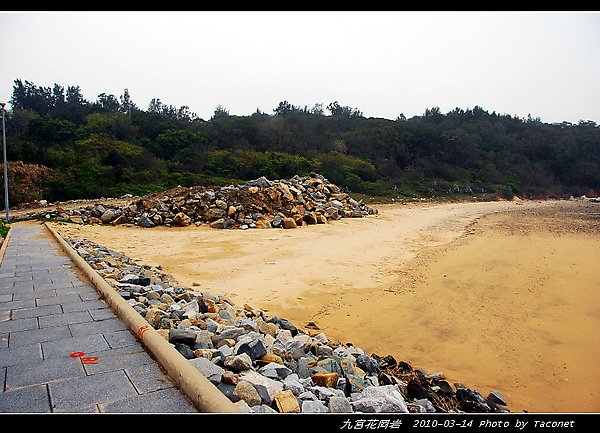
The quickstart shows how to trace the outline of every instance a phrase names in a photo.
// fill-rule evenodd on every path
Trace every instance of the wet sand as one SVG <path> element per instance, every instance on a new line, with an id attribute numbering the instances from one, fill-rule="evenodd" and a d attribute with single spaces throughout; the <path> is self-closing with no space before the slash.
<path id="1" fill-rule="evenodd" d="M 528 201 L 423 205 L 379 205 L 380 215 L 291 230 L 216 230 L 203 227 L 141 229 L 136 227 L 54 225 L 62 235 L 86 237 L 149 264 L 159 265 L 185 285 L 228 297 L 240 306 L 245 303 L 301 325 L 313 320 L 333 340 L 354 343 L 368 353 L 391 354 L 429 372 L 442 371 L 450 381 L 460 381 L 484 394 L 496 388 L 507 397 L 511 411 L 548 412 L 600 412 L 600 399 L 594 393 L 600 383 L 595 367 L 600 357 L 600 339 L 596 331 L 600 325 L 600 273 L 595 269 L 600 260 L 600 235 L 598 228 L 600 204 L 575 202 L 540 202 Z"/>

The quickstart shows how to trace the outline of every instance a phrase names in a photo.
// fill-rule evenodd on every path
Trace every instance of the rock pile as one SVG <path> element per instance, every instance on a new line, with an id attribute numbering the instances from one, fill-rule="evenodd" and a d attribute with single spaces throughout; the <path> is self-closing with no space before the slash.
<path id="1" fill-rule="evenodd" d="M 242 185 L 217 188 L 203 187 L 177 188 L 146 196 L 121 207 L 100 204 L 68 210 L 58 208 L 54 211 L 36 215 L 29 214 L 22 218 L 55 218 L 59 220 L 81 223 L 104 224 L 124 224 L 129 223 L 148 228 L 160 225 L 171 226 L 186 226 L 192 224 L 208 224 L 215 228 L 293 228 L 304 225 L 321 224 L 342 218 L 359 217 L 376 214 L 377 210 L 367 206 L 361 201 L 356 201 L 336 185 L 317 173 L 313 173 L 309 176 L 303 177 L 295 176 L 291 179 L 270 181 L 264 177 L 247 182 Z"/>
<path id="2" fill-rule="evenodd" d="M 143 266 L 121 254 L 87 240 L 66 239 L 72 246 L 119 294 L 208 379 L 244 412 L 320 413 L 431 412 L 508 412 L 505 401 L 498 391 L 491 392 L 487 397 L 461 384 L 449 385 L 442 373 L 428 374 L 421 370 L 415 370 L 407 363 L 398 361 L 389 355 L 382 358 L 375 354 L 369 356 L 359 347 L 332 341 L 312 322 L 299 328 L 286 319 L 268 315 L 247 305 L 236 307 L 226 298 L 180 287 L 174 278 L 157 267 Z"/>

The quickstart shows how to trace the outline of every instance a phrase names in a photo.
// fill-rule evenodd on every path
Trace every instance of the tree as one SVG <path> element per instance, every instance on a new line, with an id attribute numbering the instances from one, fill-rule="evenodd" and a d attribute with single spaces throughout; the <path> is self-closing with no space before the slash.
<path id="1" fill-rule="evenodd" d="M 316 103 L 310 111 L 310 113 L 316 115 L 320 115 L 320 116 L 324 115 L 323 104 L 321 103 Z"/>
<path id="2" fill-rule="evenodd" d="M 300 107 L 299 106 L 295 106 L 290 103 L 287 101 L 283 101 L 278 104 L 278 106 L 272 111 L 274 111 L 276 116 L 286 116 L 292 114 L 297 113 L 302 111 Z"/>
<path id="3" fill-rule="evenodd" d="M 137 110 L 138 108 L 134 102 L 131 99 L 128 89 L 126 88 L 124 91 L 123 95 L 120 96 L 120 111 L 124 113 L 129 114 L 134 110 Z"/>
<path id="4" fill-rule="evenodd" d="M 216 120 L 222 118 L 227 117 L 230 115 L 228 110 L 226 109 L 221 105 L 217 105 L 217 107 L 215 108 L 213 116 L 212 115 L 211 120 Z"/>
<path id="5" fill-rule="evenodd" d="M 96 103 L 102 107 L 106 111 L 115 113 L 120 111 L 120 105 L 118 99 L 113 95 L 108 95 L 102 92 L 98 97 Z"/>
<path id="6" fill-rule="evenodd" d="M 72 105 L 86 105 L 88 101 L 86 101 L 81 93 L 81 90 L 79 86 L 68 86 L 66 93 L 66 100 L 67 104 Z"/>
<path id="7" fill-rule="evenodd" d="M 334 101 L 327 106 L 327 110 L 329 110 L 332 116 L 336 116 L 345 117 L 349 118 L 362 117 L 363 113 L 357 108 L 352 108 L 348 106 L 343 106 L 338 103 L 338 101 Z"/>

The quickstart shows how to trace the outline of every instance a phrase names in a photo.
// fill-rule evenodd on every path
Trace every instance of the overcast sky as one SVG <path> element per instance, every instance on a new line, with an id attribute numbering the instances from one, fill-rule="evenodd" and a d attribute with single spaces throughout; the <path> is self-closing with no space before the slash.
<path id="1" fill-rule="evenodd" d="M 270 114 L 283 99 L 301 107 L 322 103 L 325 108 L 332 101 L 361 110 L 366 117 L 396 118 L 402 112 L 408 117 L 422 115 L 426 108 L 437 106 L 445 113 L 457 107 L 465 109 L 479 105 L 488 111 L 525 117 L 530 114 L 547 122 L 590 120 L 600 122 L 600 12 L 309 12 L 236 12 L 196 11 L 192 12 L 0 12 L 0 100 L 9 101 L 15 78 L 30 81 L 39 86 L 79 85 L 85 98 L 94 102 L 100 92 L 120 96 L 126 87 L 137 106 L 145 110 L 153 97 L 176 107 L 186 105 L 201 118 L 210 119 L 217 105 L 223 105 L 231 114 L 248 115 L 259 109 Z"/>

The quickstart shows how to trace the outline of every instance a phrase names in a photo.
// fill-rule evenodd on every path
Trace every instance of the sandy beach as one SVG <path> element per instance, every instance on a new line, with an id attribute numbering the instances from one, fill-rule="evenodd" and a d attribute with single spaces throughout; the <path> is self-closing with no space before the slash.
<path id="1" fill-rule="evenodd" d="M 600 379 L 595 367 L 600 357 L 600 310 L 600 273 L 596 272 L 600 257 L 599 204 L 574 200 L 392 205 L 378 205 L 379 215 L 287 230 L 221 230 L 199 227 L 145 229 L 129 226 L 80 226 L 72 224 L 53 224 L 64 237 L 85 237 L 151 265 L 159 265 L 183 284 L 218 295 L 224 295 L 240 306 L 245 303 L 301 325 L 313 320 L 331 339 L 357 344 L 367 352 L 393 356 L 429 372 L 442 371 L 450 381 L 460 381 L 484 394 L 496 388 L 506 396 L 511 411 L 548 412 L 600 412 L 600 400 L 596 392 Z"/>

